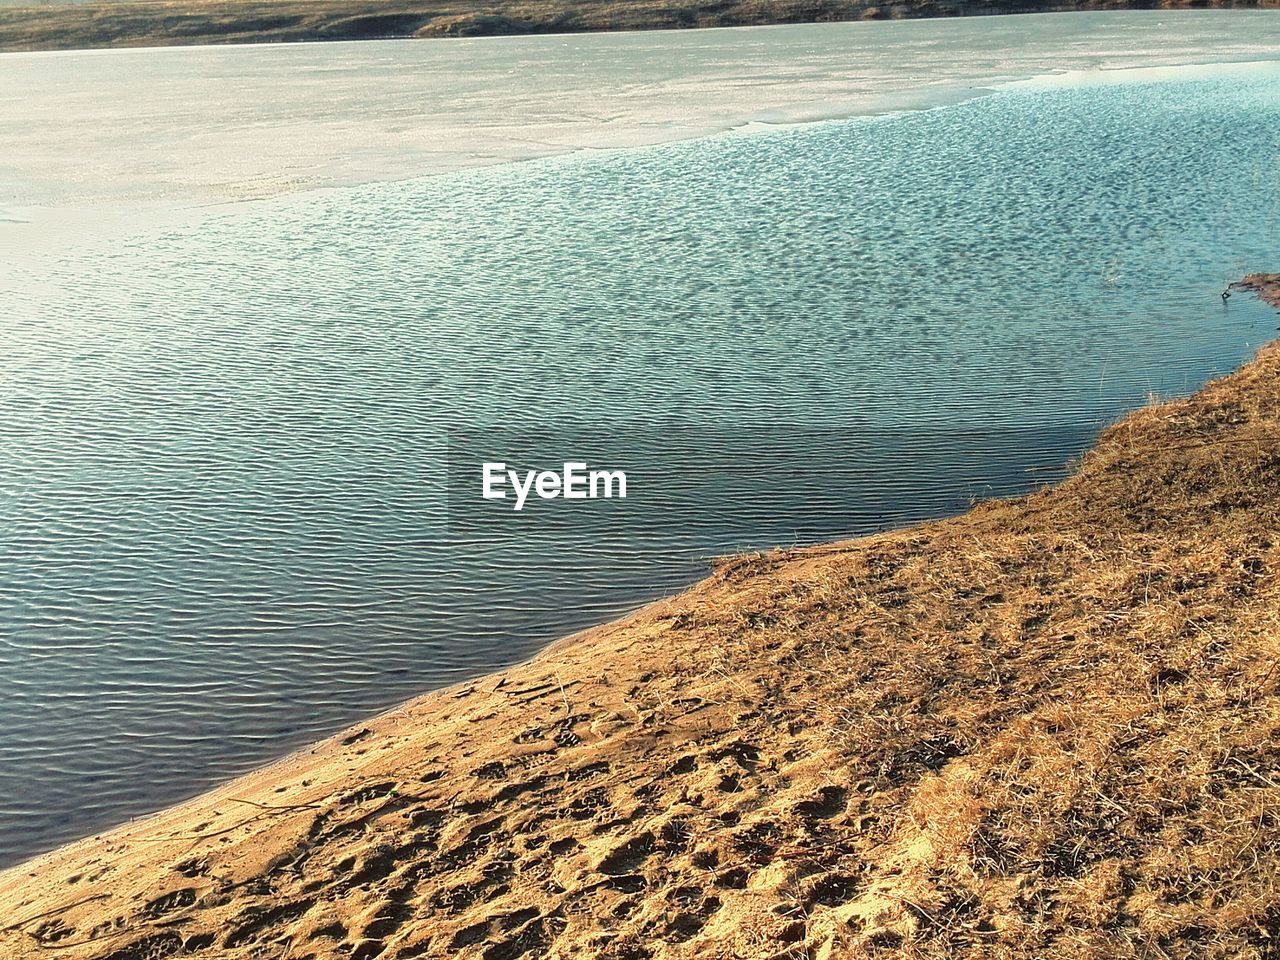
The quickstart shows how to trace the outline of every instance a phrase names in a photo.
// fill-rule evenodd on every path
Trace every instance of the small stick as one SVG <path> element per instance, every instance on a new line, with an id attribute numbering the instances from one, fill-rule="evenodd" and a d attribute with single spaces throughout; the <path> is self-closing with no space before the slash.
<path id="1" fill-rule="evenodd" d="M 90 902 L 109 898 L 112 894 L 104 892 L 86 897 L 80 900 L 57 907 L 29 917 L 0 929 L 0 932 L 7 932 L 16 931 L 32 922 Z"/>

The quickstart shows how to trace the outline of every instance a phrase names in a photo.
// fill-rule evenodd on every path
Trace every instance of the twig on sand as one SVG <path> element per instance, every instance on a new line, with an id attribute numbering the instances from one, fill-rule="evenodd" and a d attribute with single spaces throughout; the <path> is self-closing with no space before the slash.
<path id="1" fill-rule="evenodd" d="M 555 674 L 555 678 L 559 687 L 565 706 L 567 716 L 572 714 L 572 708 L 566 692 L 564 684 L 559 675 L 560 674 Z"/>
<path id="2" fill-rule="evenodd" d="M 105 892 L 99 894 L 95 894 L 70 903 L 65 904 L 28 917 L 0 929 L 0 933 L 17 931 L 34 921 L 44 918 L 87 903 L 109 898 L 112 894 Z"/>
<path id="3" fill-rule="evenodd" d="M 250 805 L 261 810 L 258 814 L 219 830 L 186 836 L 181 835 L 147 838 L 138 838 L 138 842 L 148 842 L 197 841 L 223 835 L 267 817 L 299 810 L 320 808 L 322 804 L 316 803 L 270 806 L 239 798 L 227 798 L 234 802 Z"/>
<path id="4" fill-rule="evenodd" d="M 1260 691 L 1264 689 L 1276 671 L 1277 667 L 1280 666 L 1280 657 L 1272 662 L 1270 667 L 1257 685 L 1257 689 Z"/>
<path id="5" fill-rule="evenodd" d="M 249 805 L 265 811 L 287 811 L 301 809 L 317 808 L 322 805 L 318 803 L 277 805 L 264 804 L 254 801 L 246 799 L 232 797 L 228 798 L 233 802 Z"/>

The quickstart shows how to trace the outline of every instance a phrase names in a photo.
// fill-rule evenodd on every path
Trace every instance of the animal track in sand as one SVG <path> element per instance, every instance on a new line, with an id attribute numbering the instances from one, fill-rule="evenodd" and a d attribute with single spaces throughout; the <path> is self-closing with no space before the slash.
<path id="1" fill-rule="evenodd" d="M 232 948 L 261 939 L 260 935 L 268 932 L 302 916 L 314 905 L 314 901 L 306 899 L 293 902 L 288 902 L 272 907 L 253 907 L 240 914 L 224 941 L 224 947 Z"/>
<path id="2" fill-rule="evenodd" d="M 837 786 L 827 786 L 819 789 L 817 797 L 797 803 L 793 811 L 803 819 L 811 821 L 831 819 L 844 812 L 847 793 L 845 788 Z"/>
<path id="3" fill-rule="evenodd" d="M 175 890 L 149 901 L 140 911 L 141 915 L 150 919 L 157 919 L 194 903 L 197 898 L 196 888 L 186 887 Z"/>
<path id="4" fill-rule="evenodd" d="M 598 867 L 599 872 L 615 876 L 634 873 L 637 868 L 654 853 L 657 845 L 652 834 L 644 834 L 627 841 L 609 853 L 600 863 Z"/>

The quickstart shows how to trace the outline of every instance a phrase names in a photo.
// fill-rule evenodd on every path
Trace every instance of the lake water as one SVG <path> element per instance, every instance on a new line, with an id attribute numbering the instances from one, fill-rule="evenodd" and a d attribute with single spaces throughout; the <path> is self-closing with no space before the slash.
<path id="1" fill-rule="evenodd" d="M 1183 394 L 1237 365 L 1274 334 L 1278 317 L 1246 297 L 1217 298 L 1227 280 L 1277 265 L 1280 64 L 1032 83 L 939 109 L 746 132 L 281 197 L 6 271 L 0 285 L 0 863 L 180 799 L 409 696 L 524 659 L 548 641 L 696 580 L 714 555 L 851 536 L 959 511 L 975 498 L 1016 494 L 1056 478 L 1106 423 L 1153 395 Z M 628 471 L 627 500 L 531 503 L 522 514 L 480 499 L 479 463 L 491 458 L 531 468 L 579 459 Z"/>

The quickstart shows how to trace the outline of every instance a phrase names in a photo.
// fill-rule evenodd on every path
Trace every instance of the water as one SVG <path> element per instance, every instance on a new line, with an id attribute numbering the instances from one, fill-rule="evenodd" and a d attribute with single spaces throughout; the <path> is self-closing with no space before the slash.
<path id="1" fill-rule="evenodd" d="M 588 148 L 635 146 L 723 130 L 754 121 L 791 122 L 884 112 L 969 98 L 1004 80 L 1064 70 L 1101 70 L 1280 58 L 1280 17 L 1267 10 L 1127 11 L 849 23 L 796 24 L 776 27 L 513 37 L 425 43 L 406 41 L 134 49 L 0 54 L 0 220 L 28 220 L 27 229 L 0 230 L 0 259 L 28 253 L 35 232 L 70 216 L 76 232 L 95 229 L 121 205 L 131 226 L 139 220 L 138 208 L 180 202 L 221 203 L 311 188 L 389 180 Z"/>
<path id="2" fill-rule="evenodd" d="M 1056 477 L 1105 424 L 1149 396 L 1183 393 L 1234 367 L 1274 334 L 1276 315 L 1240 295 L 1224 307 L 1217 291 L 1248 269 L 1275 268 L 1279 201 L 1274 173 L 1280 68 L 1266 64 L 1172 80 L 1028 85 L 942 109 L 746 133 L 283 197 L 0 277 L 0 624 L 0 860 L 7 862 L 181 798 L 408 696 L 524 659 L 544 643 L 696 580 L 714 554 L 854 535 L 962 510 L 973 498 L 1020 493 Z M 481 459 L 545 466 L 576 458 L 628 470 L 627 500 L 533 503 L 521 514 L 478 498 Z"/>

